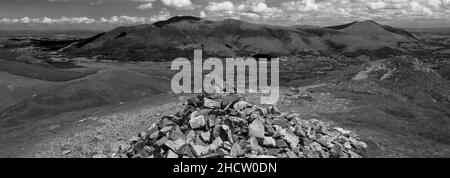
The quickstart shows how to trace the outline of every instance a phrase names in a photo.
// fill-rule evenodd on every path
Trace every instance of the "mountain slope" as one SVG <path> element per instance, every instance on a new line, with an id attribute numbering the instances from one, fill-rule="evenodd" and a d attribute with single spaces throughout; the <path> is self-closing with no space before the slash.
<path id="1" fill-rule="evenodd" d="M 364 24 L 340 29 L 300 26 L 287 27 L 249 23 L 244 21 L 229 19 L 221 21 L 212 21 L 190 16 L 178 16 L 167 20 L 149 24 L 117 28 L 104 34 L 99 35 L 71 48 L 72 54 L 85 55 L 100 55 L 121 60 L 171 60 L 178 57 L 192 57 L 193 49 L 203 49 L 204 55 L 218 57 L 251 56 L 256 54 L 285 55 L 293 55 L 304 52 L 317 51 L 327 53 L 337 53 L 361 50 L 375 50 L 383 48 L 396 48 L 391 40 L 403 40 L 402 35 L 398 35 L 394 38 L 381 32 L 395 33 L 387 31 L 380 25 L 371 24 L 367 28 Z M 368 28 L 375 28 L 366 34 L 362 33 L 360 29 Z"/>
<path id="2" fill-rule="evenodd" d="M 133 100 L 167 92 L 170 87 L 167 79 L 147 75 L 127 70 L 122 70 L 110 69 L 81 79 L 70 81 L 61 85 L 49 89 L 33 96 L 22 102 L 16 104 L 1 112 L 0 113 L 0 120 L 7 123 L 1 123 L 2 127 L 8 127 L 22 124 L 32 120 L 44 119 L 61 113 L 75 111 Z"/>
<path id="3" fill-rule="evenodd" d="M 336 26 L 331 27 L 327 27 L 327 28 L 341 31 L 350 35 L 362 37 L 370 40 L 390 42 L 411 42 L 417 39 L 412 34 L 404 30 L 385 25 L 381 25 L 373 21 L 363 21 L 361 22 L 354 22 L 347 24 Z"/>

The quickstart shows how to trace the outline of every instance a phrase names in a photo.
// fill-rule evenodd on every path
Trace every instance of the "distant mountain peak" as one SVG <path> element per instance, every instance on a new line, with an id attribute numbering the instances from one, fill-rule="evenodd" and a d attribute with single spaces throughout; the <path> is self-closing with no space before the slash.
<path id="1" fill-rule="evenodd" d="M 366 20 L 364 21 L 358 21 L 356 22 L 363 23 L 372 23 L 374 24 L 381 25 L 376 22 L 372 20 Z"/>
<path id="2" fill-rule="evenodd" d="M 341 31 L 345 31 L 349 33 L 362 33 L 367 34 L 386 33 L 392 33 L 403 36 L 410 39 L 416 40 L 416 37 L 412 34 L 405 30 L 398 28 L 393 27 L 386 25 L 382 25 L 372 20 L 368 20 L 364 21 L 355 21 L 351 23 L 336 26 L 326 27 L 327 28 Z"/>
<path id="3" fill-rule="evenodd" d="M 155 22 L 153 25 L 157 27 L 162 27 L 168 24 L 176 23 L 182 21 L 200 21 L 204 19 L 198 17 L 192 16 L 175 16 L 166 20 Z"/>

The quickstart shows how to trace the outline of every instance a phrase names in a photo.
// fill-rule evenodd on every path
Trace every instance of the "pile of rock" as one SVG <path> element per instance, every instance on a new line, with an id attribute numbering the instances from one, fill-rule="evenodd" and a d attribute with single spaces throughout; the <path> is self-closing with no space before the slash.
<path id="1" fill-rule="evenodd" d="M 189 99 L 183 110 L 173 115 L 162 117 L 159 122 L 130 140 L 130 145 L 122 145 L 112 157 L 133 158 L 360 158 L 359 153 L 366 149 L 367 145 L 350 132 L 339 128 L 330 128 L 329 125 L 317 120 L 301 120 L 297 114 L 282 113 L 272 106 L 262 107 L 246 102 L 238 95 L 222 95 L 218 97 L 201 95 L 194 98 Z"/>

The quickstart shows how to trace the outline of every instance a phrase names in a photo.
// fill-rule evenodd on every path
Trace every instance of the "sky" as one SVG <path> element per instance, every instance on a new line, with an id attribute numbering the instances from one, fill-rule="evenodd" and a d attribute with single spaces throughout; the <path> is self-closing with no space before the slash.
<path id="1" fill-rule="evenodd" d="M 252 22 L 286 26 L 293 25 L 304 25 L 327 26 L 337 25 L 355 21 L 372 20 L 385 24 L 400 27 L 409 28 L 414 27 L 418 28 L 433 27 L 450 27 L 450 0 L 0 0 L 0 30 L 5 29 L 76 29 L 107 30 L 119 26 L 134 25 L 164 20 L 173 16 L 182 15 L 196 16 L 212 20 L 220 20 L 228 18 L 240 19 Z"/>

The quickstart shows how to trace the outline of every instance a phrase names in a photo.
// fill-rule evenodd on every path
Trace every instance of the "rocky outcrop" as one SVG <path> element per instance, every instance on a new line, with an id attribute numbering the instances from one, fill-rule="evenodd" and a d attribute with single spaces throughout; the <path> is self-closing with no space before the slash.
<path id="1" fill-rule="evenodd" d="M 122 144 L 117 147 L 112 157 L 119 158 L 360 158 L 367 146 L 365 142 L 359 140 L 356 135 L 341 128 L 333 128 L 329 124 L 316 120 L 304 120 L 294 113 L 282 113 L 272 106 L 266 107 L 261 107 L 248 102 L 238 95 L 208 96 L 202 95 L 188 100 L 183 110 L 175 114 L 162 117 L 160 121 L 147 130 L 130 139 L 129 144 Z"/>

